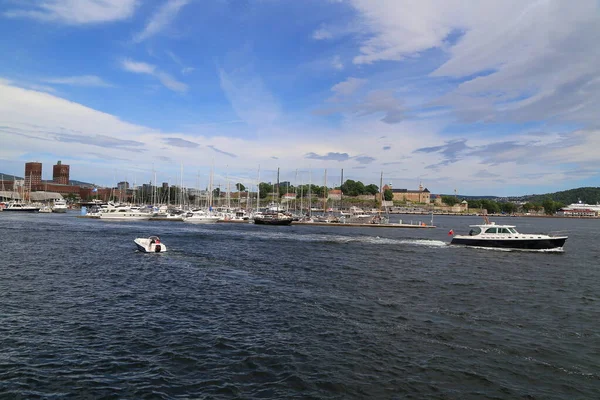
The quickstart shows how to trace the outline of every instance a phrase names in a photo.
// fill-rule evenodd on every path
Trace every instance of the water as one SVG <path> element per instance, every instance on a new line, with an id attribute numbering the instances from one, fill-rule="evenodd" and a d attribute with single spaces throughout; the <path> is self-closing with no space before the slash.
<path id="1" fill-rule="evenodd" d="M 350 398 L 489 398 L 600 399 L 600 305 L 600 220 L 513 218 L 498 221 L 515 223 L 522 232 L 566 231 L 570 236 L 563 253 L 511 252 L 447 246 L 449 228 L 463 234 L 479 217 L 435 217 L 436 229 L 347 228 L 304 226 L 278 227 L 231 224 L 199 226 L 176 222 L 110 222 L 74 218 L 75 214 L 25 215 L 2 213 L 0 217 L 0 397 L 5 398 Z M 158 234 L 170 251 L 164 254 L 136 253 L 133 238 Z M 430 217 L 400 216 L 406 222 Z"/>

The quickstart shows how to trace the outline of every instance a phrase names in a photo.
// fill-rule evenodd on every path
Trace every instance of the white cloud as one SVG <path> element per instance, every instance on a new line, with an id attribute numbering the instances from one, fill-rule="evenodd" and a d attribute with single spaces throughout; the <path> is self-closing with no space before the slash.
<path id="1" fill-rule="evenodd" d="M 134 42 L 139 43 L 155 35 L 161 31 L 171 23 L 175 19 L 181 8 L 188 4 L 191 0 L 169 0 L 161 6 L 157 10 L 150 19 L 143 30 L 134 36 Z"/>
<path id="2" fill-rule="evenodd" d="M 445 51 L 448 60 L 430 75 L 434 78 L 449 77 L 467 80 L 435 103 L 454 108 L 465 121 L 523 121 L 551 119 L 559 121 L 573 121 L 597 125 L 600 120 L 595 108 L 600 100 L 600 71 L 596 67 L 600 54 L 600 4 L 594 0 L 582 0 L 575 3 L 567 0 L 518 0 L 469 2 L 458 0 L 437 1 L 363 0 L 350 0 L 359 15 L 359 31 L 364 35 L 360 42 L 359 54 L 354 57 L 354 64 L 367 64 L 387 60 L 396 61 L 415 56 L 433 48 Z"/>
<path id="3" fill-rule="evenodd" d="M 348 96 L 352 94 L 361 87 L 367 83 L 367 79 L 362 79 L 350 77 L 348 79 L 333 86 L 331 90 L 338 95 Z"/>
<path id="4" fill-rule="evenodd" d="M 7 17 L 20 18 L 31 18 L 43 21 L 52 21 L 75 25 L 102 23 L 122 20 L 132 17 L 138 2 L 137 0 L 46 0 L 42 2 L 28 2 L 22 1 L 19 8 L 9 9 L 2 14 Z"/>
<path id="5" fill-rule="evenodd" d="M 81 76 L 59 77 L 48 78 L 43 81 L 53 84 L 68 85 L 78 86 L 101 87 L 112 87 L 113 85 L 104 81 L 100 77 L 93 75 L 85 75 Z"/>
<path id="6" fill-rule="evenodd" d="M 313 32 L 312 38 L 316 40 L 322 40 L 329 39 L 333 38 L 333 33 L 328 30 L 325 28 L 320 28 Z"/>
<path id="7" fill-rule="evenodd" d="M 127 59 L 122 61 L 122 67 L 126 70 L 130 72 L 137 73 L 148 74 L 152 75 L 155 73 L 156 67 L 150 64 L 142 62 L 138 62 Z"/>
<path id="8" fill-rule="evenodd" d="M 331 65 L 334 69 L 338 70 L 342 70 L 344 68 L 344 64 L 343 64 L 339 55 L 337 55 L 333 57 L 331 61 Z"/>
<path id="9" fill-rule="evenodd" d="M 240 113 L 249 122 L 259 121 L 261 135 L 249 137 L 247 127 L 241 124 L 199 125 L 188 133 L 166 132 L 130 123 L 119 118 L 61 98 L 54 95 L 17 87 L 5 80 L 0 80 L 0 148 L 0 171 L 8 172 L 5 167 L 12 162 L 33 156 L 46 164 L 60 159 L 70 159 L 72 175 L 78 179 L 114 185 L 115 170 L 120 181 L 137 173 L 137 183 L 153 178 L 151 171 L 153 161 L 161 182 L 178 176 L 181 159 L 185 164 L 186 184 L 196 186 L 198 171 L 203 168 L 208 170 L 214 159 L 224 175 L 223 158 L 215 158 L 219 150 L 238 157 L 226 157 L 230 176 L 245 177 L 246 181 L 255 183 L 257 165 L 261 164 L 261 180 L 273 180 L 276 167 L 282 167 L 282 179 L 294 180 L 294 169 L 312 167 L 314 172 L 328 168 L 330 182 L 334 181 L 335 170 L 345 167 L 345 178 L 378 184 L 381 170 L 386 181 L 392 181 L 395 187 L 416 187 L 420 178 L 432 192 L 447 192 L 455 187 L 462 193 L 478 194 L 489 189 L 492 195 L 505 188 L 522 185 L 532 192 L 542 185 L 554 187 L 573 184 L 573 176 L 566 168 L 584 168 L 586 177 L 594 175 L 600 166 L 597 150 L 600 145 L 600 131 L 589 130 L 552 134 L 521 134 L 501 139 L 481 135 L 463 140 L 464 146 L 438 146 L 448 140 L 461 141 L 460 136 L 449 137 L 441 132 L 445 125 L 438 121 L 403 120 L 393 125 L 382 122 L 379 115 L 358 116 L 354 113 L 345 114 L 339 127 L 325 128 L 312 125 L 308 120 L 291 118 L 286 123 L 279 108 L 253 93 L 261 85 L 244 86 L 246 75 L 237 76 L 229 83 L 235 88 L 229 94 Z M 347 154 L 353 156 L 344 161 L 304 158 L 311 153 L 319 155 L 330 154 Z M 494 163 L 501 165 L 503 182 L 485 176 L 485 171 L 495 171 L 499 167 L 489 168 Z M 441 147 L 438 151 L 413 153 L 424 147 Z M 437 164 L 441 166 L 436 170 L 426 167 Z M 392 148 L 387 151 L 381 150 L 384 145 Z M 448 159 L 453 160 L 451 164 L 442 165 Z M 385 101 L 384 95 L 374 100 Z"/>
<path id="10" fill-rule="evenodd" d="M 157 72 L 154 74 L 164 86 L 173 91 L 180 92 L 185 92 L 189 89 L 187 85 L 177 80 L 170 75 L 164 72 Z"/>
<path id="11" fill-rule="evenodd" d="M 124 70 L 135 73 L 151 75 L 156 78 L 166 87 L 171 90 L 178 92 L 185 92 L 189 89 L 187 85 L 177 80 L 167 73 L 158 70 L 157 67 L 151 64 L 125 59 L 121 64 Z"/>

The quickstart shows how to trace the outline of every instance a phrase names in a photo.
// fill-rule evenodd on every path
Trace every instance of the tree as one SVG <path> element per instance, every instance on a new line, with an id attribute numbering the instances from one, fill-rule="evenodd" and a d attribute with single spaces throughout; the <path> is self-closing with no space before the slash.
<path id="1" fill-rule="evenodd" d="M 500 208 L 497 202 L 496 202 L 492 200 L 483 199 L 482 201 L 481 199 L 481 208 L 486 209 L 489 213 L 494 214 L 500 212 Z"/>
<path id="2" fill-rule="evenodd" d="M 459 201 L 456 197 L 450 196 L 442 196 L 442 202 L 447 205 L 449 206 L 453 206 L 460 202 Z M 470 204 L 469 205 L 470 207 Z"/>
<path id="3" fill-rule="evenodd" d="M 517 210 L 517 206 L 514 203 L 510 202 L 507 202 L 499 204 L 501 211 L 507 214 L 512 214 Z"/>
<path id="4" fill-rule="evenodd" d="M 343 194 L 349 196 L 356 196 L 361 195 L 365 193 L 365 187 L 363 183 L 359 181 L 350 180 L 346 180 L 341 186 L 341 189 Z"/>
<path id="5" fill-rule="evenodd" d="M 236 185 L 235 186 L 238 191 L 241 192 L 245 191 L 246 187 L 241 183 L 236 183 Z"/>
<path id="6" fill-rule="evenodd" d="M 263 199 L 265 198 L 273 192 L 273 185 L 269 184 L 270 183 L 261 182 L 259 184 L 260 198 Z"/>
<path id="7" fill-rule="evenodd" d="M 552 215 L 556 213 L 560 208 L 565 207 L 563 203 L 557 201 L 553 201 L 550 197 L 548 197 L 542 202 L 542 206 L 544 209 L 545 214 L 550 215 Z"/>
<path id="8" fill-rule="evenodd" d="M 379 191 L 379 189 L 377 185 L 373 184 L 370 184 L 365 187 L 365 191 L 367 194 L 376 195 Z"/>
<path id="9" fill-rule="evenodd" d="M 392 201 L 393 199 L 393 193 L 391 189 L 385 189 L 384 192 L 384 200 L 387 201 Z"/>

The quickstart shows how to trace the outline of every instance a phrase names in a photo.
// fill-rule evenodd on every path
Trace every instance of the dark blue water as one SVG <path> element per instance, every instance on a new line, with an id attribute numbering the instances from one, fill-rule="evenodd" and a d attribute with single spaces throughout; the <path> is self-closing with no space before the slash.
<path id="1" fill-rule="evenodd" d="M 75 218 L 75 214 L 21 215 L 0 212 L 0 398 L 357 398 L 402 398 L 463 399 L 475 398 L 600 399 L 600 220 L 509 218 L 523 232 L 567 231 L 570 236 L 563 253 L 528 253 L 449 247 L 447 230 L 466 231 L 468 224 L 481 222 L 475 217 L 436 217 L 437 229 L 346 228 L 303 226 L 280 227 L 228 224 L 199 226 L 176 222 L 110 222 Z M 136 253 L 133 238 L 158 234 L 170 250 L 164 254 Z M 405 221 L 422 218 L 402 216 Z"/>

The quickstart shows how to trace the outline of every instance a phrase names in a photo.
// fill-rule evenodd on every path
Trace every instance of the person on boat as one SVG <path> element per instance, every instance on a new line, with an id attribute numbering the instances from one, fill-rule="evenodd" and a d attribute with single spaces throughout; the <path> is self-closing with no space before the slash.
<path id="1" fill-rule="evenodd" d="M 474 235 L 474 231 L 472 228 L 469 232 L 469 236 L 473 236 Z"/>

